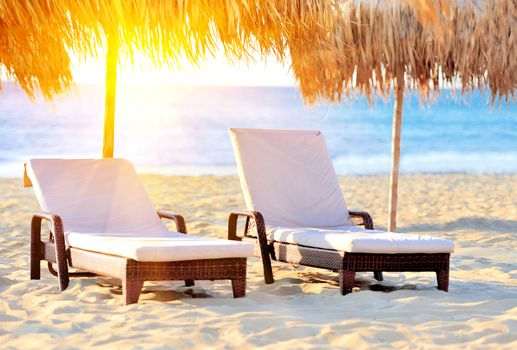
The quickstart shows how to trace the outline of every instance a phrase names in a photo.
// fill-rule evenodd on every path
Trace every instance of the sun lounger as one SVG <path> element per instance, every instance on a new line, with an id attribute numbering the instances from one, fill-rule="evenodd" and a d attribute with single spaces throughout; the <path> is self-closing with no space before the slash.
<path id="1" fill-rule="evenodd" d="M 318 131 L 294 131 L 239 129 L 229 129 L 236 157 L 241 185 L 248 211 L 234 211 L 229 216 L 229 238 L 233 240 L 251 241 L 255 243 L 257 256 L 261 255 L 266 283 L 274 283 L 270 259 L 285 262 L 339 271 L 340 290 L 343 295 L 352 292 L 356 272 L 373 271 L 376 279 L 383 280 L 382 271 L 436 271 L 439 290 L 448 291 L 449 259 L 455 245 L 449 240 L 412 234 L 401 234 L 374 230 L 372 219 L 368 213 L 348 210 L 322 134 Z M 243 237 L 237 236 L 237 221 L 240 216 L 247 218 Z"/>
<path id="2" fill-rule="evenodd" d="M 156 212 L 132 165 L 128 161 L 120 159 L 85 160 L 35 159 L 26 163 L 26 175 L 32 184 L 43 213 L 34 214 L 31 226 L 31 279 L 40 279 L 40 261 L 47 261 L 51 272 L 58 276 L 60 289 L 65 290 L 69 283 L 69 276 L 83 276 L 104 275 L 121 279 L 125 304 L 137 303 L 144 281 L 185 280 L 188 286 L 195 280 L 229 279 L 232 283 L 234 297 L 245 296 L 246 272 L 246 258 L 253 255 L 253 244 L 206 238 L 187 235 L 186 225 L 182 216 L 164 212 Z M 47 220 L 50 228 L 49 241 L 41 241 L 41 222 Z M 178 233 L 167 230 L 160 218 L 174 220 Z M 87 272 L 68 272 L 69 266 Z M 52 263 L 57 264 L 57 271 L 53 268 Z"/>

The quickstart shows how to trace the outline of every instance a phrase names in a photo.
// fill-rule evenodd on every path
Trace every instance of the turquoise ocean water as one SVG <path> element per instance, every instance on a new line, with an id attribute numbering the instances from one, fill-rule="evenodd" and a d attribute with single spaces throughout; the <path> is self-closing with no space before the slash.
<path id="1" fill-rule="evenodd" d="M 130 159 L 141 171 L 172 174 L 222 174 L 235 173 L 234 159 L 227 131 L 229 127 L 292 129 L 319 129 L 326 135 L 330 153 L 339 174 L 380 174 L 389 172 L 391 152 L 392 100 L 384 101 L 380 100 L 370 109 L 364 97 L 339 105 L 305 106 L 296 88 L 264 87 L 221 87 L 121 86 L 118 92 L 116 130 L 116 156 Z M 402 142 L 401 172 L 431 172 L 510 173 L 517 172 L 517 105 L 513 103 L 501 103 L 491 107 L 488 95 L 477 93 L 461 98 L 445 91 L 431 105 L 422 106 L 417 96 L 407 93 L 404 108 Z M 59 97 L 53 104 L 42 101 L 31 102 L 14 84 L 5 83 L 0 94 L 0 176 L 21 176 L 23 160 L 38 157 L 97 157 L 101 154 L 104 93 L 102 86 L 80 85 L 73 94 Z"/>

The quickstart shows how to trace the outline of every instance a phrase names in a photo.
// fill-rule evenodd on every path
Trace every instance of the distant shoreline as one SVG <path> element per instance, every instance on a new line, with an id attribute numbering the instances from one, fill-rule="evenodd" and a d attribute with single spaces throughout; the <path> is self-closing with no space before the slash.
<path id="1" fill-rule="evenodd" d="M 474 177 L 517 177 L 517 172 L 500 173 L 492 172 L 475 173 L 461 172 L 449 172 L 445 173 L 433 172 L 412 172 L 410 173 L 401 173 L 400 177 L 428 176 L 441 177 L 453 177 L 457 176 Z M 181 178 L 205 178 L 238 178 L 238 173 L 232 174 L 169 174 L 153 173 L 139 172 L 139 175 L 145 177 Z M 380 178 L 384 177 L 387 178 L 391 175 L 388 173 L 383 173 L 381 174 L 338 174 L 338 177 L 343 178 Z M 0 181 L 20 181 L 24 178 L 21 176 L 4 176 L 0 175 Z"/>

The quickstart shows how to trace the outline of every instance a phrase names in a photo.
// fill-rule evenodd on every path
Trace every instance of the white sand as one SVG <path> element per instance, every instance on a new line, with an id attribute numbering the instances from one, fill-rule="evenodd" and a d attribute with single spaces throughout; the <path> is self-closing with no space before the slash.
<path id="1" fill-rule="evenodd" d="M 279 263 L 274 264 L 276 283 L 268 286 L 262 282 L 260 261 L 249 259 L 247 297 L 233 300 L 229 282 L 199 282 L 193 290 L 182 286 L 179 282 L 148 283 L 138 304 L 123 307 L 120 288 L 96 279 L 72 280 L 69 288 L 61 294 L 56 281 L 44 268 L 41 281 L 30 281 L 28 268 L 29 248 L 29 226 L 31 213 L 39 209 L 31 189 L 23 189 L 19 179 L 0 179 L 0 348 L 30 349 L 103 347 L 108 348 L 249 348 L 257 346 L 274 349 L 335 348 L 436 348 L 446 345 L 450 348 L 517 348 L 517 175 L 404 175 L 401 179 L 399 226 L 401 232 L 420 232 L 453 239 L 457 247 L 452 259 L 450 293 L 437 291 L 434 273 L 386 273 L 382 289 L 395 291 L 385 292 L 369 290 L 376 283 L 371 274 L 358 274 L 355 292 L 344 297 L 338 293 L 336 274 L 325 270 L 297 267 Z M 184 214 L 190 233 L 225 238 L 226 218 L 230 210 L 244 208 L 237 177 L 170 177 L 145 175 L 143 179 L 156 206 Z M 349 207 L 370 211 L 378 228 L 385 229 L 388 177 L 347 177 L 342 179 Z"/>

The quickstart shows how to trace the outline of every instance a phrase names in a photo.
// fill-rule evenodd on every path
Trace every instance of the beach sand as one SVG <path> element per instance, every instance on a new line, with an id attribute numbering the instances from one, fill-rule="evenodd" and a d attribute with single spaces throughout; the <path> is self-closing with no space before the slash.
<path id="1" fill-rule="evenodd" d="M 268 285 L 263 284 L 260 261 L 255 258 L 249 259 L 247 297 L 233 300 L 229 281 L 198 282 L 194 288 L 183 287 L 181 282 L 146 283 L 139 304 L 123 306 L 120 288 L 110 280 L 90 279 L 73 279 L 65 292 L 59 292 L 57 281 L 42 265 L 42 280 L 29 281 L 29 226 L 31 214 L 40 209 L 31 190 L 22 188 L 21 179 L 0 179 L 0 345 L 4 349 L 88 348 L 94 346 L 109 348 L 190 348 L 243 349 L 261 346 L 272 349 L 337 348 L 474 348 L 517 349 L 517 175 L 401 175 L 398 231 L 430 234 L 454 240 L 457 247 L 451 261 L 450 293 L 437 291 L 435 273 L 385 273 L 385 281 L 379 284 L 370 273 L 358 273 L 354 293 L 344 296 L 339 293 L 336 274 L 325 270 L 274 263 L 276 283 Z M 189 233 L 224 238 L 226 234 L 226 220 L 230 210 L 245 208 L 236 176 L 211 176 L 193 177 L 142 175 L 143 180 L 157 208 L 170 210 L 185 215 Z M 349 208 L 369 211 L 378 229 L 385 229 L 387 220 L 388 176 L 341 177 Z"/>

